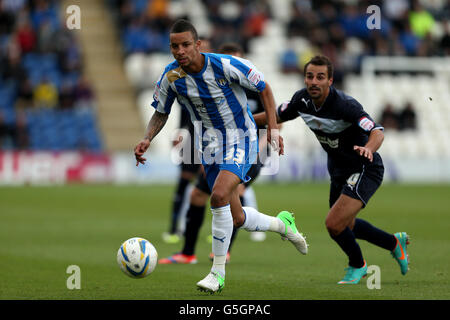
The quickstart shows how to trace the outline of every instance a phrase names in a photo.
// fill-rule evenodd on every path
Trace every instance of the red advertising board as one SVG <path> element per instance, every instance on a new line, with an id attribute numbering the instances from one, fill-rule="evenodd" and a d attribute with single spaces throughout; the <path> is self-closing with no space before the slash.
<path id="1" fill-rule="evenodd" d="M 110 156 L 106 154 L 75 152 L 41 152 L 26 151 L 22 152 L 0 152 L 0 185 L 46 184 L 85 183 L 103 183 L 112 181 L 112 162 Z"/>

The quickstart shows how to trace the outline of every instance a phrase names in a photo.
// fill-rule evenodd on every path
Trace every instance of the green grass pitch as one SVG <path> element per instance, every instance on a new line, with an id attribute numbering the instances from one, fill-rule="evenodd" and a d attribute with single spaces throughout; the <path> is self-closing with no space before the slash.
<path id="1" fill-rule="evenodd" d="M 210 214 L 206 214 L 196 251 L 199 262 L 195 265 L 158 265 L 153 274 L 143 279 L 130 279 L 120 271 L 116 262 L 117 250 L 123 241 L 134 236 L 144 237 L 154 244 L 161 258 L 181 250 L 181 244 L 169 245 L 160 240 L 162 232 L 167 230 L 174 186 L 94 186 L 76 185 L 56 187 L 0 187 L 0 299 L 148 299 L 157 300 L 188 299 L 192 300 L 213 299 L 241 300 L 380 299 L 450 299 L 449 281 L 450 261 L 450 185 L 408 185 L 384 184 L 358 216 L 389 232 L 407 231 L 412 239 L 409 249 L 411 268 L 406 276 L 401 275 L 398 266 L 388 252 L 363 241 L 359 242 L 368 265 L 378 265 L 381 271 L 381 289 L 368 289 L 365 278 L 360 284 L 352 286 L 339 286 L 335 283 L 343 277 L 347 259 L 327 234 L 324 223 L 328 208 L 328 183 L 300 183 L 296 184 L 258 184 L 254 186 L 260 211 L 273 215 L 284 209 L 295 212 L 297 225 L 307 236 L 311 250 L 307 256 L 299 255 L 291 243 L 280 240 L 279 234 L 268 233 L 265 242 L 251 242 L 248 231 L 240 230 L 232 249 L 231 262 L 227 267 L 226 286 L 219 296 L 206 295 L 196 290 L 195 284 L 209 272 L 211 264 L 208 257 L 212 246 L 205 240 L 210 233 Z M 69 275 L 65 271 L 72 264 L 81 268 L 81 290 L 70 290 L 65 286 Z"/>

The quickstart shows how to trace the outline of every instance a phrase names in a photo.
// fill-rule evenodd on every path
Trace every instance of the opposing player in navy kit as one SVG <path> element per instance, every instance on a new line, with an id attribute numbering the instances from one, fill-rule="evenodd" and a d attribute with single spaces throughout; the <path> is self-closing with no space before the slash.
<path id="1" fill-rule="evenodd" d="M 170 31 L 170 48 L 175 60 L 166 67 L 157 84 L 152 105 L 156 109 L 149 122 L 143 139 L 135 146 L 134 150 L 137 166 L 146 162 L 144 155 L 154 138 L 166 123 L 175 99 L 189 112 L 196 132 L 198 145 L 209 188 L 211 189 L 212 235 L 213 266 L 207 276 L 196 284 L 199 290 L 215 293 L 223 289 L 225 281 L 225 263 L 233 226 L 240 227 L 248 231 L 271 231 L 279 233 L 283 239 L 288 239 L 300 253 L 307 254 L 307 243 L 296 227 L 294 218 L 290 212 L 282 211 L 275 217 L 263 214 L 250 207 L 242 208 L 237 189 L 238 185 L 249 180 L 248 171 L 256 159 L 258 151 L 258 140 L 255 123 L 248 106 L 244 88 L 259 92 L 263 103 L 268 124 L 267 139 L 276 145 L 280 154 L 283 154 L 283 142 L 281 136 L 277 135 L 277 129 L 274 98 L 270 87 L 264 80 L 264 76 L 250 61 L 233 56 L 208 53 L 201 53 L 199 49 L 201 42 L 194 26 L 188 21 L 181 19 L 175 22 Z"/>
<path id="2" fill-rule="evenodd" d="M 329 59 L 324 56 L 315 56 L 304 67 L 305 81 L 306 88 L 300 90 L 295 93 L 290 101 L 282 104 L 277 108 L 277 121 L 282 122 L 294 119 L 300 116 L 314 133 L 328 156 L 328 169 L 331 179 L 329 202 L 330 210 L 326 218 L 326 227 L 331 237 L 341 248 L 349 258 L 349 266 L 344 277 L 338 284 L 357 284 L 367 273 L 367 265 L 356 239 L 363 239 L 390 251 L 400 266 L 403 276 L 408 270 L 408 258 L 407 253 L 408 235 L 404 232 L 389 234 L 356 217 L 359 211 L 366 206 L 371 197 L 382 183 L 384 168 L 381 156 L 376 152 L 384 140 L 383 127 L 376 124 L 355 99 L 332 87 L 333 77 L 333 67 Z M 254 116 L 255 122 L 260 125 L 265 123 L 265 114 L 259 113 Z"/>

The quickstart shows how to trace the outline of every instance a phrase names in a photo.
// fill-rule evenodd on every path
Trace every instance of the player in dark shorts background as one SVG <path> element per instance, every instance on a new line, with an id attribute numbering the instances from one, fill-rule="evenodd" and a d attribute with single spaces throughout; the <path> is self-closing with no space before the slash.
<path id="1" fill-rule="evenodd" d="M 405 232 L 390 234 L 375 227 L 363 219 L 355 218 L 359 211 L 366 206 L 369 200 L 382 183 L 384 171 L 382 159 L 377 151 L 381 145 L 384 138 L 383 127 L 376 124 L 370 116 L 355 99 L 332 87 L 333 77 L 333 67 L 329 59 L 324 56 L 315 56 L 304 67 L 305 84 L 306 88 L 296 92 L 290 101 L 281 104 L 277 109 L 277 121 L 282 122 L 294 119 L 300 116 L 313 132 L 328 156 L 328 169 L 331 179 L 329 201 L 330 210 L 325 221 L 326 227 L 330 236 L 340 247 L 348 257 L 349 261 L 346 274 L 339 284 L 357 284 L 367 273 L 367 265 L 356 239 L 363 239 L 390 251 L 400 266 L 402 274 L 406 274 L 408 267 L 408 259 L 406 251 L 409 238 Z M 254 115 L 255 122 L 259 125 L 265 124 L 265 115 L 261 113 Z"/>
<path id="2" fill-rule="evenodd" d="M 190 153 L 191 157 L 190 161 L 183 162 L 179 165 L 180 169 L 177 186 L 174 193 L 172 201 L 172 206 L 170 218 L 169 228 L 168 232 L 164 232 L 162 236 L 163 240 L 167 243 L 177 243 L 181 240 L 182 232 L 179 228 L 179 223 L 180 219 L 186 192 L 187 192 L 189 184 L 199 175 L 202 170 L 201 165 L 196 152 L 195 152 L 193 143 L 191 143 Z M 184 129 L 188 131 L 190 137 L 194 137 L 194 127 L 189 119 L 189 115 L 186 110 L 181 109 L 179 129 Z M 176 140 L 173 144 L 174 147 L 179 143 L 183 143 L 186 141 Z"/>
<path id="3" fill-rule="evenodd" d="M 194 188 L 191 193 L 190 204 L 189 208 L 186 214 L 186 223 L 184 235 L 184 243 L 182 251 L 167 258 L 160 259 L 158 263 L 163 264 L 192 264 L 197 262 L 195 250 L 199 232 L 204 220 L 205 215 L 206 205 L 211 193 L 204 171 L 201 170 Z M 246 188 L 251 185 L 259 174 L 263 165 L 258 155 L 256 163 L 252 165 L 247 174 L 251 179 L 247 182 L 242 184 L 243 186 L 240 191 L 240 199 L 243 206 L 247 205 L 244 200 L 243 194 Z M 252 113 L 260 112 L 264 112 L 264 107 L 258 94 L 249 90 L 245 90 L 247 97 L 249 106 Z M 229 54 L 237 56 L 242 56 L 243 52 L 242 48 L 238 45 L 234 43 L 229 43 L 222 45 L 219 49 L 219 53 Z M 229 262 L 231 249 L 237 234 L 237 230 L 234 226 L 227 255 L 227 262 Z M 267 139 L 264 137 L 258 137 L 261 144 L 259 149 L 266 148 L 265 156 L 269 154 L 270 150 L 267 145 Z M 265 126 L 258 126 L 258 131 L 265 128 Z"/>

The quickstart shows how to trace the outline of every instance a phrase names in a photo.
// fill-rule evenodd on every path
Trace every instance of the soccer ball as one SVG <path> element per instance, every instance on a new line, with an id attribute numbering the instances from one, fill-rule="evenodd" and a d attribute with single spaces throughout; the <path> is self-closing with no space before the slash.
<path id="1" fill-rule="evenodd" d="M 153 272 L 157 264 L 157 252 L 155 248 L 148 240 L 139 237 L 135 237 L 125 241 L 120 247 L 117 254 L 117 262 L 121 270 L 130 277 L 135 278 L 144 278 Z"/>

